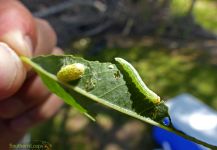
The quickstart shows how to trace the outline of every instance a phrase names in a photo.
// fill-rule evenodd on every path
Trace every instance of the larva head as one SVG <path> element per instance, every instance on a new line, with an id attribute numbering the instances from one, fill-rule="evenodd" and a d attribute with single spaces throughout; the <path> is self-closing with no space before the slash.
<path id="1" fill-rule="evenodd" d="M 67 82 L 79 79 L 80 78 L 81 78 L 84 73 L 85 69 L 85 66 L 83 64 L 79 63 L 76 63 L 72 64 L 64 66 L 58 71 L 57 76 L 58 80 L 65 82 Z"/>

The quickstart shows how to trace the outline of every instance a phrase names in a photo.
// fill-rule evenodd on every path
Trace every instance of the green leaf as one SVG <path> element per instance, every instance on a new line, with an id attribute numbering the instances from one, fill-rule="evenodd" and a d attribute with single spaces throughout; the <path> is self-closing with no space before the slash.
<path id="1" fill-rule="evenodd" d="M 36 65 L 32 64 L 31 63 L 30 59 L 26 58 L 27 57 L 22 57 L 21 59 L 26 62 L 27 62 L 32 65 L 34 65 L 34 67 L 33 67 L 37 73 L 38 73 L 41 78 L 43 82 L 48 88 L 51 92 L 55 94 L 64 100 L 65 102 L 66 103 L 74 107 L 81 113 L 82 113 L 92 120 L 95 121 L 95 120 L 92 116 L 88 114 L 87 110 L 83 108 L 80 104 L 78 104 L 72 96 L 68 93 L 65 90 L 57 81 L 56 77 L 55 76 L 51 74 L 47 74 L 47 72 L 40 67 Z"/>
<path id="2" fill-rule="evenodd" d="M 160 127 L 167 130 L 175 133 L 185 138 L 211 148 L 217 148 L 217 146 L 211 145 L 205 142 L 190 136 L 184 133 L 177 130 L 170 123 L 170 126 L 166 126 L 162 124 L 162 118 L 169 117 L 168 113 L 168 109 L 162 101 L 160 104 L 155 105 L 144 102 L 144 99 L 140 93 L 134 88 L 130 86 L 131 81 L 125 78 L 125 75 L 122 75 L 123 71 L 119 70 L 115 64 L 109 63 L 103 63 L 96 61 L 88 61 L 82 58 L 75 57 L 70 55 L 57 56 L 53 55 L 47 56 L 41 56 L 34 58 L 30 59 L 25 57 L 20 57 L 24 62 L 32 66 L 33 68 L 39 75 L 50 90 L 50 91 L 54 93 L 63 99 L 66 103 L 71 105 L 76 108 L 82 113 L 93 119 L 88 113 L 97 113 L 97 109 L 94 108 L 100 104 L 120 112 L 127 115 L 138 119 L 148 123 L 152 125 Z M 80 79 L 67 83 L 59 81 L 56 76 L 57 72 L 65 65 L 72 64 L 74 63 L 80 63 L 84 65 L 86 69 L 83 75 Z M 136 93 L 140 95 L 137 97 Z"/>

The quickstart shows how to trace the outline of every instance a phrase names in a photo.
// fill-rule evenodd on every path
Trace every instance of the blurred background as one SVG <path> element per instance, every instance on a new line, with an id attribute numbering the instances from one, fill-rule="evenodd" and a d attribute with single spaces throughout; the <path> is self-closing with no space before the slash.
<path id="1" fill-rule="evenodd" d="M 89 60 L 113 61 L 114 57 L 123 57 L 133 64 L 139 72 L 145 83 L 154 91 L 160 95 L 162 99 L 166 100 L 184 92 L 192 94 L 217 111 L 217 7 L 217 0 L 81 0 L 21 0 L 35 16 L 43 18 L 49 21 L 56 31 L 58 36 L 58 46 L 62 48 L 68 53 L 85 58 Z M 75 110 L 65 105 L 55 117 L 31 130 L 32 134 L 32 139 L 44 140 L 50 142 L 55 150 L 150 150 L 158 148 L 152 137 L 151 130 L 151 126 L 134 119 L 124 116 L 117 112 L 105 108 L 101 108 L 103 113 L 98 116 L 96 123 L 81 115 Z"/>

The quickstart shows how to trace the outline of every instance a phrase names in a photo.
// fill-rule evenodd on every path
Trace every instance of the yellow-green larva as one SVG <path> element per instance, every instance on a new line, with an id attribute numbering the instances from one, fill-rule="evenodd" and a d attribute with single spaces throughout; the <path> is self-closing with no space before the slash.
<path id="1" fill-rule="evenodd" d="M 122 69 L 123 73 L 124 73 L 128 74 L 129 78 L 130 78 L 132 83 L 138 90 L 141 93 L 145 96 L 145 100 L 149 100 L 149 101 L 154 103 L 155 104 L 159 104 L 161 101 L 159 96 L 147 87 L 145 83 L 144 83 L 139 75 L 139 74 L 136 70 L 130 63 L 125 60 L 121 58 L 115 58 L 116 61 Z"/>
<path id="2" fill-rule="evenodd" d="M 57 76 L 58 80 L 62 81 L 63 82 L 67 82 L 75 80 L 80 79 L 84 73 L 85 69 L 85 66 L 83 64 L 79 63 L 73 63 L 75 64 L 71 64 L 63 66 L 57 73 Z"/>

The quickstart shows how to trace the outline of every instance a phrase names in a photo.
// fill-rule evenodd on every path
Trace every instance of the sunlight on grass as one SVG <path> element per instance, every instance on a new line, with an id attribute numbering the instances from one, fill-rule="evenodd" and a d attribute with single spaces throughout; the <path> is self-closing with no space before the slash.
<path id="1" fill-rule="evenodd" d="M 196 4 L 194 12 L 195 17 L 197 22 L 201 24 L 206 28 L 217 33 L 217 2 L 215 1 L 216 2 L 212 1 L 214 2 L 208 1 L 198 1 Z"/>
<path id="2" fill-rule="evenodd" d="M 189 0 L 172 0 L 171 7 L 173 15 L 177 15 L 180 16 L 185 15 L 185 14 L 188 10 L 190 6 Z"/>
<path id="3" fill-rule="evenodd" d="M 216 33 L 217 33 L 217 16 L 216 18 L 217 12 L 217 1 L 199 0 L 197 0 L 194 8 L 193 13 L 195 17 L 196 22 L 200 24 L 207 29 Z M 188 11 L 191 3 L 190 2 L 192 1 L 186 0 L 173 0 L 171 4 L 172 12 L 173 15 L 178 16 L 185 16 Z"/>

